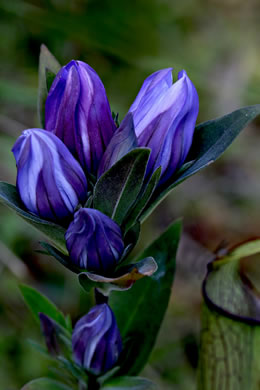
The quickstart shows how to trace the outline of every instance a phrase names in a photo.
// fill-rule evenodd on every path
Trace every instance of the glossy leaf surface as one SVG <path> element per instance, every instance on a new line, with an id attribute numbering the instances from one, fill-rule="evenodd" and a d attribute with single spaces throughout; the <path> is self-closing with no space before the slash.
<path id="1" fill-rule="evenodd" d="M 120 225 L 124 220 L 129 210 L 134 203 L 142 187 L 147 164 L 150 152 L 150 149 L 139 148 L 132 151 L 126 155 L 108 170 L 105 174 L 101 176 L 96 185 L 94 191 L 94 197 L 93 199 L 94 207 L 110 217 Z"/>
<path id="2" fill-rule="evenodd" d="M 60 325 L 65 328 L 67 328 L 66 320 L 62 312 L 60 312 L 56 306 L 46 297 L 33 288 L 23 284 L 19 286 L 22 295 L 27 305 L 31 311 L 36 321 L 40 323 L 38 314 L 42 312 L 54 320 Z"/>
<path id="3" fill-rule="evenodd" d="M 15 211 L 18 215 L 44 234 L 59 250 L 66 254 L 67 254 L 67 251 L 64 238 L 65 230 L 64 228 L 51 222 L 42 219 L 37 216 L 30 213 L 25 210 L 21 202 L 15 186 L 4 182 L 0 182 L 0 201 L 8 207 Z"/>
<path id="4" fill-rule="evenodd" d="M 110 304 L 115 314 L 123 340 L 125 344 L 122 354 L 122 365 L 119 373 L 123 375 L 137 375 L 146 363 L 153 347 L 168 305 L 175 271 L 175 259 L 181 232 L 181 222 L 178 221 L 173 224 L 143 252 L 139 258 L 151 256 L 157 261 L 158 269 L 151 277 L 145 278 L 137 282 L 130 290 L 123 292 L 111 292 Z"/>

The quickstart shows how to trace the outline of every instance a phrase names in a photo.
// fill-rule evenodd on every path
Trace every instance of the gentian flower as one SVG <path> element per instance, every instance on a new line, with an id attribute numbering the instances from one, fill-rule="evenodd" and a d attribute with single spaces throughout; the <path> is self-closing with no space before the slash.
<path id="1" fill-rule="evenodd" d="M 149 175 L 160 166 L 162 169 L 160 183 L 161 184 L 168 180 L 174 173 L 184 162 L 191 146 L 197 116 L 199 107 L 198 96 L 195 88 L 185 71 L 179 72 L 177 81 L 172 85 L 172 68 L 157 71 L 148 77 L 144 82 L 142 87 L 129 111 L 133 114 L 135 130 L 139 146 L 151 148 L 151 153 L 146 174 Z"/>
<path id="2" fill-rule="evenodd" d="M 122 343 L 120 334 L 114 314 L 108 305 L 104 303 L 95 306 L 90 310 L 88 314 L 81 318 L 76 324 L 72 336 L 72 344 L 74 359 L 76 363 L 87 370 L 97 375 L 103 374 L 110 370 L 115 365 L 122 350 Z"/>
<path id="3" fill-rule="evenodd" d="M 23 132 L 14 145 L 12 151 L 15 157 L 17 166 L 17 187 L 21 200 L 29 211 L 45 219 L 56 221 L 61 221 L 73 214 L 75 207 L 86 200 L 87 192 L 87 182 L 82 168 L 59 138 L 51 133 L 41 129 L 28 129 Z"/>
<path id="4" fill-rule="evenodd" d="M 118 224 L 101 212 L 97 210 L 88 208 L 82 208 L 74 214 L 74 219 L 70 224 L 65 236 L 67 248 L 71 259 L 77 266 L 99 274 L 105 274 L 114 269 L 116 266 L 124 250 L 124 245 L 121 230 Z"/>
<path id="5" fill-rule="evenodd" d="M 103 84 L 96 72 L 90 66 L 83 62 L 73 60 L 59 71 L 52 85 L 46 101 L 45 117 L 46 129 L 52 132 L 60 138 L 79 161 L 85 172 L 95 175 L 97 171 L 99 163 L 110 140 L 116 128 L 116 126 L 113 120 L 109 104 Z"/>

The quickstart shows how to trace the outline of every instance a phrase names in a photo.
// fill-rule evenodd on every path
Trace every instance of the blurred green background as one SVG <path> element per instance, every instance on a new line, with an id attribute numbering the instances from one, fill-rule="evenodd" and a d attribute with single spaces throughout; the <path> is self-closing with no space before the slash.
<path id="1" fill-rule="evenodd" d="M 93 66 L 104 82 L 113 112 L 120 112 L 119 119 L 123 118 L 143 81 L 150 73 L 164 67 L 174 67 L 174 75 L 184 67 L 197 88 L 200 99 L 199 122 L 227 113 L 241 106 L 260 102 L 259 34 L 260 4 L 258 0 L 184 0 L 180 1 L 160 0 L 73 0 L 0 1 L 0 152 L 1 158 L 0 179 L 14 183 L 16 172 L 14 158 L 9 150 L 23 129 L 39 126 L 36 112 L 37 90 L 37 69 L 40 44 L 45 43 L 61 63 L 65 64 L 73 58 L 83 60 Z M 260 211 L 259 206 L 260 184 L 259 175 L 260 119 L 242 133 L 232 146 L 219 161 L 180 186 L 160 206 L 143 226 L 139 248 L 146 246 L 174 218 L 183 216 L 185 229 L 178 257 L 177 273 L 170 306 L 150 361 L 143 374 L 155 380 L 161 389 L 191 390 L 195 388 L 199 333 L 200 305 L 200 284 L 212 252 L 223 239 L 231 244 L 260 234 Z M 41 236 L 7 209 L 1 207 L 0 248 L 0 390 L 18 390 L 26 381 L 49 373 L 49 362 L 30 347 L 28 339 L 42 340 L 39 329 L 24 305 L 18 290 L 18 282 L 29 283 L 50 297 L 67 313 L 71 313 L 73 320 L 88 310 L 89 302 L 74 277 L 51 259 L 38 253 Z"/>

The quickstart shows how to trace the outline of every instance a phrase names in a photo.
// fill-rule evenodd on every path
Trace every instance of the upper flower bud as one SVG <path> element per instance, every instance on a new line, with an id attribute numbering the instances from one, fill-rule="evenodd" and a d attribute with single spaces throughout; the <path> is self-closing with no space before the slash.
<path id="1" fill-rule="evenodd" d="M 53 132 L 63 141 L 72 153 L 80 162 L 84 170 L 94 175 L 96 174 L 99 163 L 108 144 L 116 128 L 115 124 L 113 120 L 109 104 L 103 84 L 96 72 L 90 66 L 83 62 L 73 60 L 61 69 L 54 80 L 46 101 L 45 119 L 46 123 L 46 129 Z"/>
<path id="2" fill-rule="evenodd" d="M 133 114 L 135 129 L 138 141 L 138 145 L 151 148 L 151 153 L 148 165 L 147 175 L 161 166 L 162 170 L 160 183 L 167 181 L 177 169 L 181 167 L 187 156 L 191 146 L 199 105 L 198 96 L 195 88 L 185 71 L 179 72 L 177 81 L 172 85 L 172 76 L 171 69 L 164 69 L 153 74 L 146 79 L 142 87 L 129 111 Z"/>
<path id="3" fill-rule="evenodd" d="M 12 151 L 15 157 L 17 166 L 17 188 L 21 199 L 28 210 L 37 215 L 43 218 L 55 221 L 64 219 L 71 215 L 78 203 L 86 201 L 87 189 L 87 182 L 82 168 L 59 138 L 53 134 L 41 129 L 28 129 L 23 132 L 14 145 Z"/>
<path id="4" fill-rule="evenodd" d="M 76 363 L 97 375 L 103 374 L 110 370 L 115 365 L 122 350 L 122 343 L 120 333 L 113 313 L 109 306 L 104 303 L 93 307 L 88 314 L 81 318 L 76 324 L 72 336 L 72 344 L 74 359 Z"/>
<path id="5" fill-rule="evenodd" d="M 121 230 L 118 224 L 104 214 L 97 210 L 86 208 L 82 208 L 74 214 L 74 219 L 69 226 L 69 227 L 65 235 L 66 243 L 71 259 L 78 267 L 86 269 L 89 271 L 104 274 L 114 269 L 124 250 L 124 245 Z"/>

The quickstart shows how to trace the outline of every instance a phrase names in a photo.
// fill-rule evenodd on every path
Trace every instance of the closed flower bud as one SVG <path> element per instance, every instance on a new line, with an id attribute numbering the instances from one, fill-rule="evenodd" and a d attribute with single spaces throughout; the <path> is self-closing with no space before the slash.
<path id="1" fill-rule="evenodd" d="M 96 375 L 104 374 L 108 371 L 115 365 L 122 350 L 122 343 L 120 334 L 114 314 L 108 305 L 104 303 L 93 307 L 88 314 L 81 318 L 76 324 L 72 336 L 72 344 L 74 359 L 77 364 Z"/>
<path id="2" fill-rule="evenodd" d="M 81 165 L 85 171 L 95 175 L 97 171 L 99 163 L 108 144 L 116 128 L 115 124 L 113 120 L 109 104 L 103 84 L 96 72 L 90 66 L 83 62 L 74 60 L 62 68 L 55 78 L 46 101 L 45 119 L 46 123 L 46 129 L 57 135 L 65 144 L 76 158 L 80 161 Z"/>
<path id="3" fill-rule="evenodd" d="M 71 215 L 78 204 L 86 200 L 87 188 L 87 182 L 82 168 L 59 138 L 52 134 L 44 130 L 38 129 L 30 129 L 24 131 L 15 144 L 12 150 L 16 160 L 17 168 L 17 187 L 21 200 L 29 211 L 45 219 L 56 221 L 65 219 Z"/>
<path id="4" fill-rule="evenodd" d="M 41 325 L 41 329 L 43 334 L 48 351 L 52 356 L 56 356 L 60 354 L 60 348 L 58 344 L 57 335 L 58 330 L 57 328 L 57 324 L 49 317 L 43 313 L 39 313 L 39 317 Z"/>
<path id="5" fill-rule="evenodd" d="M 177 81 L 172 85 L 172 78 L 171 69 L 164 69 L 153 74 L 146 79 L 130 110 L 133 115 L 136 133 L 138 141 L 138 145 L 151 148 L 151 153 L 147 171 L 148 176 L 161 165 L 162 170 L 160 184 L 168 180 L 173 174 L 184 162 L 191 146 L 199 107 L 198 95 L 194 86 L 184 70 L 179 72 Z"/>
<path id="6" fill-rule="evenodd" d="M 124 250 L 124 245 L 121 230 L 118 224 L 104 214 L 97 210 L 86 208 L 82 208 L 74 214 L 74 219 L 69 226 L 69 227 L 65 235 L 66 243 L 71 260 L 79 267 L 87 270 L 91 272 L 95 272 L 99 274 L 106 274 L 114 270 Z"/>

